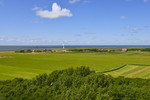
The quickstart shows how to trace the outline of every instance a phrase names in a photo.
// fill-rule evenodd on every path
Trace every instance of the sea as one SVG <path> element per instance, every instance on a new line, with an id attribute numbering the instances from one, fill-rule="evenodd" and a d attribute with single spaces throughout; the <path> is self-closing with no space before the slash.
<path id="1" fill-rule="evenodd" d="M 0 51 L 13 51 L 20 50 L 35 49 L 52 49 L 63 48 L 63 47 L 62 45 L 23 45 L 25 46 L 21 45 L 23 46 L 13 45 L 14 46 L 10 45 L 12 46 L 5 45 L 1 45 L 3 46 L 0 46 Z M 102 47 L 150 47 L 150 45 L 67 45 L 63 46 L 66 48 L 87 48 Z"/>

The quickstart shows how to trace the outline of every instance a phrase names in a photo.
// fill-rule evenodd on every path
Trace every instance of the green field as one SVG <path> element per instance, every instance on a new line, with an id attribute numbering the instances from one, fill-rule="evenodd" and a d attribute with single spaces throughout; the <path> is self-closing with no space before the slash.
<path id="1" fill-rule="evenodd" d="M 111 75 L 115 77 L 122 76 L 130 78 L 143 78 L 147 79 L 150 78 L 150 66 L 138 65 L 126 65 L 126 66 L 120 69 L 106 73 L 104 74 L 108 74 Z"/>
<path id="2" fill-rule="evenodd" d="M 69 67 L 87 66 L 91 68 L 92 70 L 96 70 L 97 72 L 101 72 L 117 68 L 126 64 L 130 65 L 131 64 L 137 64 L 146 65 L 150 65 L 150 52 L 146 52 L 130 51 L 132 52 L 122 53 L 99 53 L 101 52 L 95 53 L 24 53 L 4 52 L 0 52 L 0 80 L 12 79 L 16 77 L 18 77 L 30 79 L 41 73 L 49 73 L 55 70 L 65 69 Z M 150 71 L 146 72 L 149 73 Z"/>

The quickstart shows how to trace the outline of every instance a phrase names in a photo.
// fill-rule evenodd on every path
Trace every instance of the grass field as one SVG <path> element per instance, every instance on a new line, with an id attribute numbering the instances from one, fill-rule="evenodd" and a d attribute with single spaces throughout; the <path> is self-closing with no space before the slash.
<path id="1" fill-rule="evenodd" d="M 130 78 L 143 78 L 147 79 L 150 78 L 150 66 L 138 65 L 126 65 L 126 66 L 120 69 L 106 73 L 105 74 L 109 75 L 107 74 L 114 76 L 115 77 L 122 76 Z"/>
<path id="2" fill-rule="evenodd" d="M 12 79 L 16 77 L 20 77 L 29 79 L 34 77 L 38 74 L 45 73 L 50 73 L 55 70 L 65 69 L 66 68 L 70 67 L 87 66 L 94 70 L 98 71 L 96 72 L 101 72 L 117 68 L 126 64 L 130 65 L 131 64 L 135 64 L 150 65 L 150 52 L 138 52 L 134 51 L 136 52 L 118 53 L 34 53 L 26 54 L 28 53 L 24 53 L 4 52 L 0 52 L 0 80 Z M 149 71 L 145 73 L 150 73 L 150 71 Z"/>

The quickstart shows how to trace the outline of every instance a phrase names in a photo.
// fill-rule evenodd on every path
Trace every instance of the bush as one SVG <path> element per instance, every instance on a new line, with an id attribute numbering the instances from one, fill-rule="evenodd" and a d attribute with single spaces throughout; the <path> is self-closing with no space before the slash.
<path id="1" fill-rule="evenodd" d="M 92 71 L 87 67 L 82 66 L 75 69 L 71 68 L 65 70 L 55 71 L 48 75 L 49 74 L 43 74 L 39 75 L 33 79 L 31 80 L 27 80 L 19 78 L 17 78 L 13 80 L 4 81 L 0 81 L 0 99 L 3 100 L 55 100 L 149 100 L 150 96 L 150 79 L 138 79 L 140 78 L 134 79 L 126 78 L 122 77 L 114 78 L 110 76 L 101 74 L 99 73 L 95 73 L 95 71 Z"/>

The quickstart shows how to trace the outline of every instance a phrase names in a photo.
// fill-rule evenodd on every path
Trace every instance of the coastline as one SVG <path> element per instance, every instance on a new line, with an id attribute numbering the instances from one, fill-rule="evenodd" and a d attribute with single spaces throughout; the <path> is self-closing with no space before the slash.
<path id="1" fill-rule="evenodd" d="M 0 51 L 11 51 L 20 50 L 35 49 L 60 49 L 64 47 L 61 45 L 0 45 Z M 91 48 L 106 47 L 150 47 L 150 45 L 65 45 L 65 48 Z"/>

